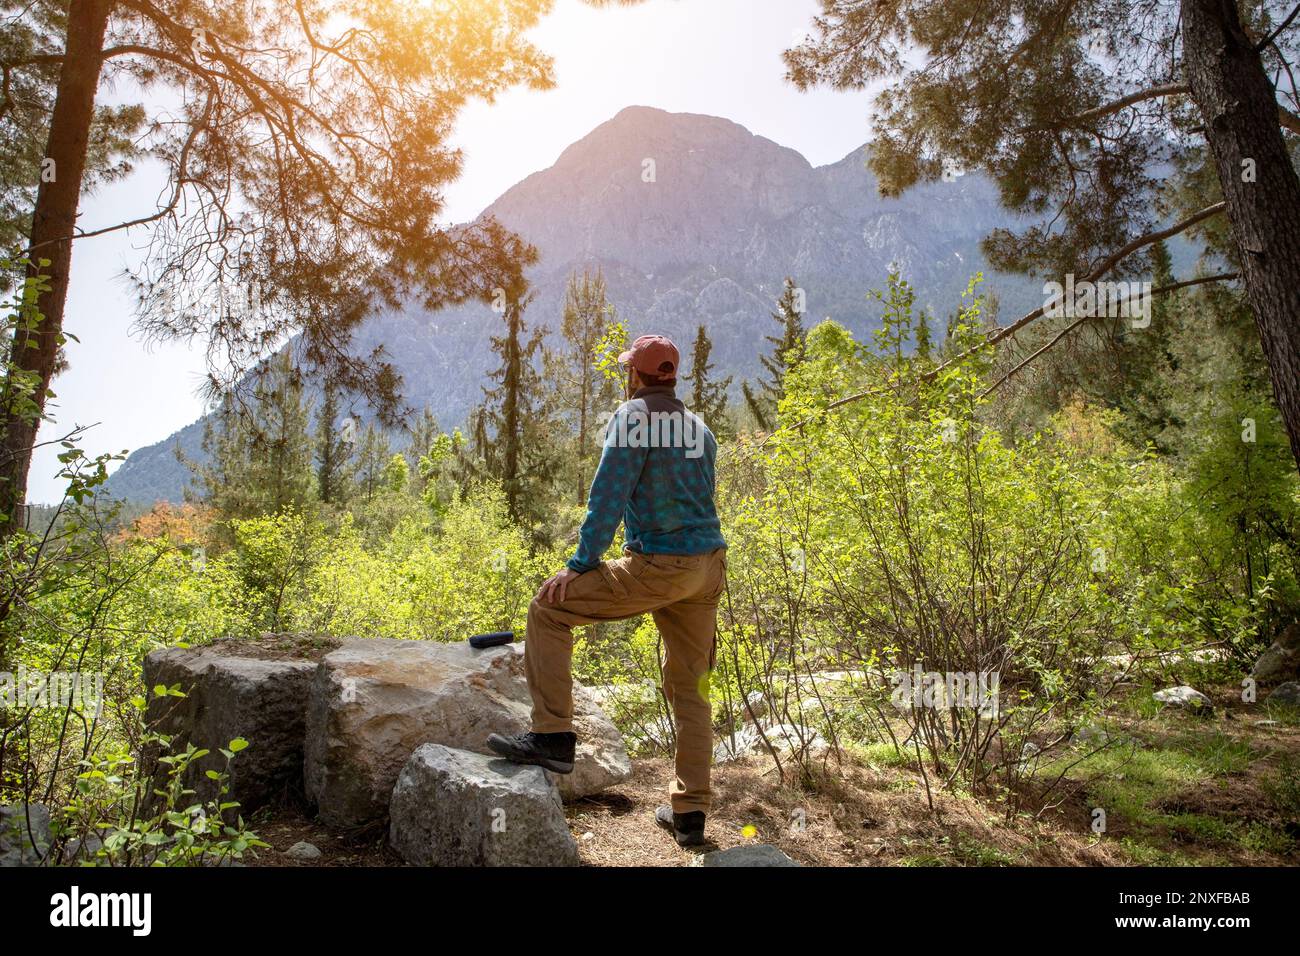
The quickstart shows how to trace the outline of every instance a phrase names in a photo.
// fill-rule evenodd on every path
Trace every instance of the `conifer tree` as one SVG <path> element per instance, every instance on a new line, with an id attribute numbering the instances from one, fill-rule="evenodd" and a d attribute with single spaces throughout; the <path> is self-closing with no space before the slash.
<path id="1" fill-rule="evenodd" d="M 804 355 L 805 339 L 800 306 L 801 292 L 792 278 L 786 278 L 781 296 L 771 317 L 781 326 L 781 335 L 764 337 L 773 347 L 772 354 L 759 357 L 767 376 L 761 378 L 756 389 L 747 382 L 742 383 L 742 392 L 747 406 L 762 429 L 770 430 L 775 426 L 777 406 L 784 395 L 784 381 L 786 373 L 801 361 Z"/>
<path id="2" fill-rule="evenodd" d="M 711 376 L 712 368 L 710 357 L 712 346 L 704 325 L 699 324 L 692 354 L 692 371 L 683 378 L 692 385 L 689 400 L 689 408 L 701 418 L 720 441 L 730 430 L 726 412 L 727 402 L 727 391 L 732 381 L 732 375 L 721 381 L 714 381 Z"/>

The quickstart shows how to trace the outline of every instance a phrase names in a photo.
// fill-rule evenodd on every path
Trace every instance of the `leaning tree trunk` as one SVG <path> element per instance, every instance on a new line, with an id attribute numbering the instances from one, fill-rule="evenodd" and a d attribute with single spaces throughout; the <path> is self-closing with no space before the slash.
<path id="1" fill-rule="evenodd" d="M 39 387 L 33 397 L 42 411 L 57 361 L 68 287 L 73 234 L 85 168 L 97 86 L 102 64 L 102 49 L 112 0 L 71 0 L 67 18 L 67 35 L 45 157 L 52 166 L 39 185 L 31 228 L 29 277 L 38 274 L 48 277 L 48 289 L 38 297 L 37 307 L 44 317 L 36 330 L 16 332 L 11 359 L 20 371 L 34 373 Z M 18 527 L 39 419 L 8 413 L 0 426 L 0 515 L 8 518 L 0 526 L 0 538 Z M 41 259 L 50 261 L 47 267 L 39 264 Z"/>
<path id="2" fill-rule="evenodd" d="M 1263 69 L 1259 54 L 1242 27 L 1235 0 L 1181 0 L 1185 68 L 1191 91 L 1204 121 L 1208 143 L 1215 162 L 1247 292 L 1271 375 L 1275 399 L 1287 430 L 1293 455 L 1300 464 L 1300 185 L 1280 130 L 1274 89 Z"/>

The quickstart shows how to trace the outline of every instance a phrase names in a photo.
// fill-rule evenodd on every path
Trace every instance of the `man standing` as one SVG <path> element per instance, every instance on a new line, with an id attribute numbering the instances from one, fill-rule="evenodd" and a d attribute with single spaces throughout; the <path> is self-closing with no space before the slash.
<path id="1" fill-rule="evenodd" d="M 664 693 L 671 706 L 677 730 L 676 778 L 670 788 L 670 805 L 657 808 L 656 819 L 683 846 L 704 843 L 705 817 L 710 808 L 711 718 L 708 678 L 716 657 L 716 609 L 726 583 L 726 550 L 714 501 L 716 441 L 709 429 L 674 396 L 680 353 L 666 336 L 641 336 L 618 358 L 628 375 L 626 397 L 607 425 L 601 459 L 592 483 L 577 552 L 564 569 L 543 583 L 528 610 L 525 652 L 526 673 L 533 702 L 531 732 L 517 735 L 489 735 L 488 747 L 507 758 L 564 773 L 572 772 L 575 749 L 571 665 L 574 627 L 651 613 L 665 645 Z M 625 528 L 623 557 L 612 561 L 601 561 L 621 521 Z"/>

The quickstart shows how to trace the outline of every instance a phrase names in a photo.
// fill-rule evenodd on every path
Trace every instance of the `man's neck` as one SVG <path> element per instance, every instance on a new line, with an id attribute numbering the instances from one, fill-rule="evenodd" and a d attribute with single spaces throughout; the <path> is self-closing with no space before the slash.
<path id="1" fill-rule="evenodd" d="M 633 399 L 640 398 L 646 395 L 659 394 L 664 394 L 673 395 L 675 392 L 675 385 L 643 385 L 635 390 L 631 397 Z"/>

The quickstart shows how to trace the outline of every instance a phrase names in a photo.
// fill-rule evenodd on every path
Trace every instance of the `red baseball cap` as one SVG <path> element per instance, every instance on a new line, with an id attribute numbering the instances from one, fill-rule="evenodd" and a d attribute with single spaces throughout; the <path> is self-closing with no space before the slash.
<path id="1" fill-rule="evenodd" d="M 644 374 L 659 376 L 665 378 L 675 378 L 680 359 L 678 349 L 669 338 L 659 335 L 644 335 L 635 340 L 630 350 L 622 352 L 618 358 L 619 365 L 629 365 Z"/>

